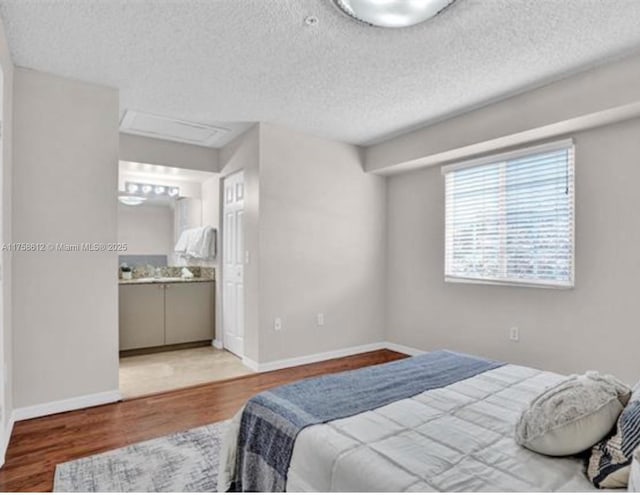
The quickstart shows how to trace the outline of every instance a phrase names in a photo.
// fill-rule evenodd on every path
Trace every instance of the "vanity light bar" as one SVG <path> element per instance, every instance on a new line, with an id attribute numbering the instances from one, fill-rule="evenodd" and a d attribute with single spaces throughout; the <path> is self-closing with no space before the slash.
<path id="1" fill-rule="evenodd" d="M 125 182 L 125 188 L 126 192 L 133 195 L 161 196 L 178 197 L 180 192 L 180 188 L 175 186 L 166 186 L 153 184 L 132 182 Z"/>

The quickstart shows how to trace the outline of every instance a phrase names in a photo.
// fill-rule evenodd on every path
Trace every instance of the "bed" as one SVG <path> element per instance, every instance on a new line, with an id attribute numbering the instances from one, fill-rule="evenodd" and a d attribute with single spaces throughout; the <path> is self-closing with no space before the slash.
<path id="1" fill-rule="evenodd" d="M 546 388 L 559 382 L 564 377 L 554 373 L 492 361 L 447 351 L 436 351 L 420 356 L 354 371 L 316 378 L 277 388 L 254 397 L 232 420 L 222 451 L 218 486 L 221 491 L 483 491 L 595 491 L 584 474 L 583 460 L 576 458 L 552 458 L 533 453 L 517 445 L 513 439 L 515 424 L 521 412 L 530 400 Z"/>

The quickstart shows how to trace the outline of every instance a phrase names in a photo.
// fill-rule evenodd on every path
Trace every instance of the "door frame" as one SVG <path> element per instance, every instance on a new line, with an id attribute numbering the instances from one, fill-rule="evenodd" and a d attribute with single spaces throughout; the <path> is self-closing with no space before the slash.
<path id="1" fill-rule="evenodd" d="M 6 309 L 4 306 L 4 296 L 7 289 L 5 279 L 6 266 L 4 254 L 0 259 L 0 467 L 4 464 L 6 451 L 10 438 L 12 428 L 8 421 L 7 406 L 5 398 L 7 387 L 7 366 L 5 358 L 5 326 L 4 317 Z M 5 166 L 4 159 L 5 135 L 5 102 L 4 98 L 5 92 L 5 73 L 4 69 L 0 64 L 0 242 L 5 243 L 4 232 L 4 217 L 5 207 L 4 182 L 4 170 Z M 8 258 L 12 256 L 9 251 Z"/>

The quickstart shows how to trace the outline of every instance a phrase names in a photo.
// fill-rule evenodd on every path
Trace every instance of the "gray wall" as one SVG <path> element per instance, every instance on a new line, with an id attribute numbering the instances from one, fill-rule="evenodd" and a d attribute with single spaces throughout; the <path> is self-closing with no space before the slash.
<path id="1" fill-rule="evenodd" d="M 244 215 L 244 234 L 245 250 L 249 252 L 250 261 L 244 268 L 245 302 L 245 356 L 252 361 L 259 362 L 259 354 L 260 331 L 258 322 L 259 314 L 259 248 L 260 184 L 259 170 L 260 164 L 260 139 L 259 124 L 255 126 L 225 146 L 220 151 L 221 179 L 237 171 L 244 170 L 245 190 Z M 220 317 L 221 313 L 220 306 L 222 300 L 220 292 L 221 283 L 218 283 L 216 296 L 217 310 L 216 338 L 221 340 L 222 328 Z M 217 278 L 222 279 L 222 273 L 218 271 Z"/>
<path id="2" fill-rule="evenodd" d="M 245 267 L 245 354 L 251 360 L 261 363 L 313 354 L 381 341 L 384 337 L 385 213 L 385 180 L 363 172 L 358 147 L 311 136 L 274 125 L 261 123 L 221 150 L 221 179 L 240 169 L 245 171 L 245 245 L 251 261 Z M 283 319 L 282 331 L 274 332 L 273 321 L 276 316 Z M 325 326 L 319 327 L 316 323 L 316 313 L 325 313 Z"/>
<path id="3" fill-rule="evenodd" d="M 637 283 L 640 278 L 640 230 L 638 185 L 640 181 L 640 120 L 633 120 L 576 134 L 576 285 L 574 290 L 557 290 L 444 283 L 443 279 L 444 263 L 444 184 L 438 166 L 391 177 L 388 183 L 388 341 L 424 349 L 448 348 L 565 373 L 596 369 L 613 373 L 634 384 L 640 376 L 640 361 L 636 355 L 640 346 L 638 326 L 640 311 Z M 512 343 L 507 339 L 510 326 L 520 327 L 520 343 Z"/>
<path id="4" fill-rule="evenodd" d="M 220 166 L 219 161 L 219 150 L 211 148 L 176 142 L 120 133 L 119 138 L 119 156 L 121 160 L 159 165 L 212 172 L 217 172 Z"/>
<path id="5" fill-rule="evenodd" d="M 220 177 L 217 175 L 201 183 L 202 215 L 202 224 L 211 226 L 219 230 L 220 216 Z"/>
<path id="6" fill-rule="evenodd" d="M 217 233 L 216 240 L 216 257 L 214 260 L 200 261 L 201 266 L 210 266 L 216 268 L 216 273 L 220 273 L 220 257 L 221 243 L 220 220 L 221 216 L 220 211 L 220 176 L 217 175 L 205 181 L 201 185 L 202 215 L 202 226 L 210 226 L 216 229 Z M 219 277 L 216 284 L 220 283 Z M 219 317 L 218 313 L 216 316 Z"/>
<path id="7" fill-rule="evenodd" d="M 265 362 L 335 350 L 384 340 L 384 282 L 386 216 L 385 211 L 385 180 L 363 172 L 358 147 L 318 138 L 271 124 L 260 124 L 260 361 Z M 274 332 L 273 323 L 276 316 L 282 317 L 283 331 Z M 325 313 L 325 326 L 317 326 L 316 313 Z"/>
<path id="8" fill-rule="evenodd" d="M 118 92 L 114 89 L 84 83 L 24 69 L 15 69 L 14 94 L 14 174 L 13 233 L 15 242 L 113 242 L 117 239 L 116 222 L 118 155 Z M 20 273 L 13 283 L 14 337 L 14 399 L 16 408 L 118 389 L 118 342 L 117 253 L 20 252 L 14 254 L 14 273 Z"/>

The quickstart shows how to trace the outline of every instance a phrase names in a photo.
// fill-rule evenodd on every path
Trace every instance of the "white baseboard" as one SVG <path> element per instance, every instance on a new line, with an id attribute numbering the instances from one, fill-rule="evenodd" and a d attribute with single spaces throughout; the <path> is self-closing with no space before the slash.
<path id="1" fill-rule="evenodd" d="M 49 415 L 111 403 L 121 400 L 121 395 L 119 389 L 110 391 L 82 396 L 30 406 L 18 408 L 13 411 L 13 420 L 19 421 Z"/>
<path id="2" fill-rule="evenodd" d="M 387 349 L 397 352 L 409 355 L 410 356 L 414 356 L 426 353 L 427 351 L 422 350 L 390 342 L 384 342 Z"/>
<path id="3" fill-rule="evenodd" d="M 214 347 L 217 349 L 223 349 L 223 344 L 221 340 L 215 339 L 212 342 L 213 347 Z"/>
<path id="4" fill-rule="evenodd" d="M 246 357 L 243 358 L 243 364 L 255 372 L 265 372 L 309 364 L 332 359 L 340 358 L 362 353 L 385 349 L 413 356 L 425 353 L 426 351 L 390 342 L 383 341 L 331 351 L 303 356 L 299 357 L 273 361 L 263 363 L 259 363 Z"/>
<path id="5" fill-rule="evenodd" d="M 14 409 L 11 413 L 4 436 L 1 441 L 0 448 L 0 467 L 4 465 L 6 454 L 15 422 L 53 414 L 116 402 L 122 399 L 119 389 L 111 391 L 88 395 L 26 407 Z"/>
<path id="6" fill-rule="evenodd" d="M 246 357 L 243 357 L 242 360 L 243 365 L 255 372 L 259 372 L 259 366 L 257 362 Z"/>
<path id="7" fill-rule="evenodd" d="M 0 468 L 4 465 L 6 457 L 6 453 L 8 448 L 12 432 L 15 421 L 15 416 L 12 410 L 11 416 L 10 415 L 6 430 L 4 433 L 4 438 L 2 438 L 2 443 L 0 446 L 1 450 L 0 455 Z"/>
<path id="8" fill-rule="evenodd" d="M 361 353 L 384 349 L 386 346 L 386 342 L 378 342 L 331 351 L 303 356 L 299 357 L 273 361 L 262 363 L 257 363 L 247 359 L 243 359 L 243 363 L 255 371 L 262 372 L 272 371 L 280 369 L 309 364 L 327 360 L 345 357 Z"/>

